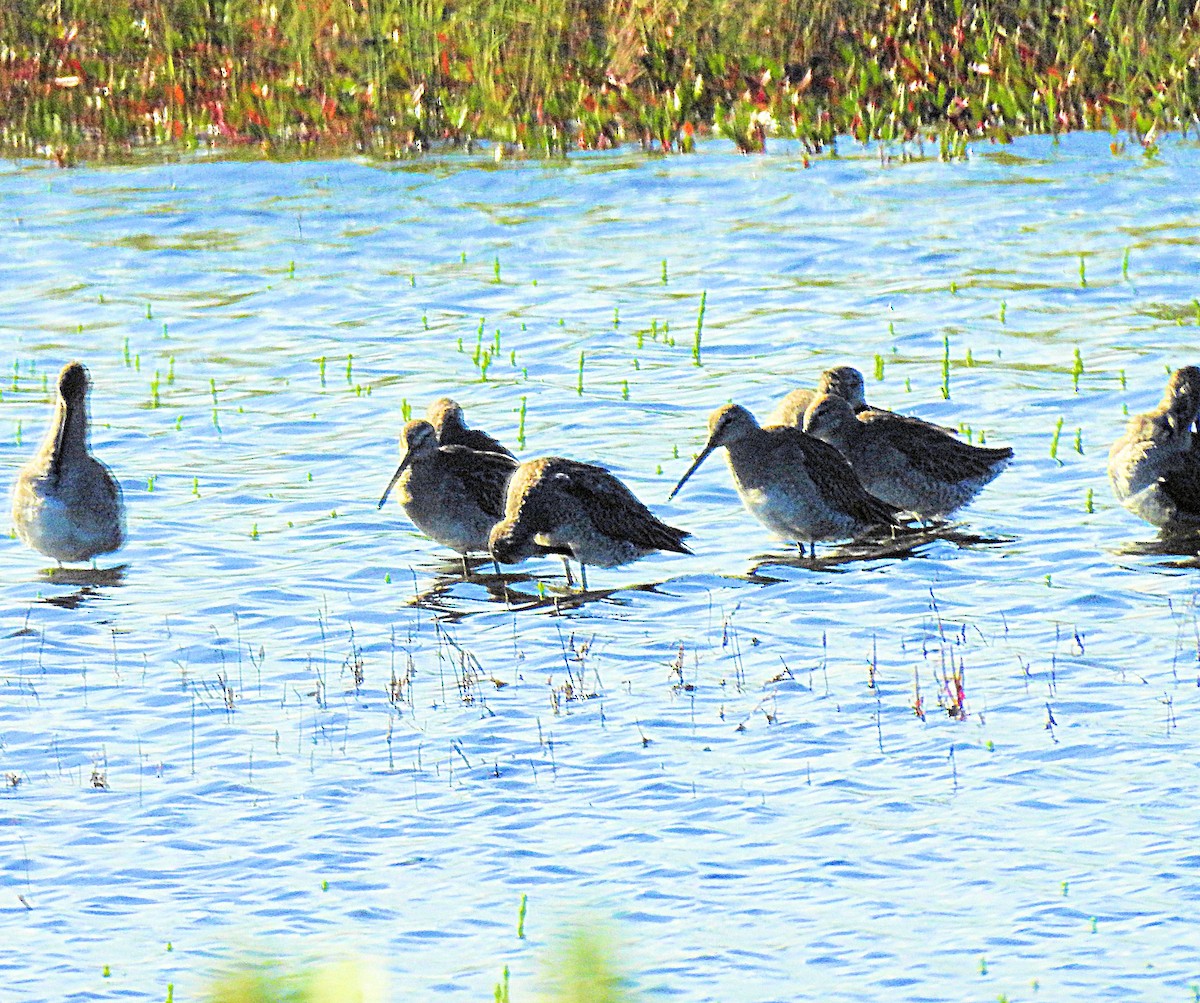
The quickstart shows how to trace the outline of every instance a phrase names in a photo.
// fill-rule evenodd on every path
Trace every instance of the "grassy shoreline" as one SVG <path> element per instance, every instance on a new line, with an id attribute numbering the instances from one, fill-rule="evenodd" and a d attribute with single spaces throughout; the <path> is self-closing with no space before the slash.
<path id="1" fill-rule="evenodd" d="M 843 134 L 865 142 L 934 139 L 943 157 L 961 153 L 969 139 L 1088 128 L 1121 133 L 1152 150 L 1158 134 L 1200 128 L 1200 3 L 1153 0 L 1065 0 L 1056 5 L 1028 0 L 815 0 L 804 4 L 746 0 L 111 0 L 11 0 L 0 9 L 0 150 L 10 156 L 39 153 L 59 160 L 124 158 L 144 146 L 239 148 L 263 154 L 328 155 L 349 151 L 401 157 L 437 146 L 492 141 L 506 151 L 543 156 L 629 144 L 687 153 L 698 135 L 722 134 L 746 152 L 762 150 L 773 136 L 793 137 L 816 153 Z"/>

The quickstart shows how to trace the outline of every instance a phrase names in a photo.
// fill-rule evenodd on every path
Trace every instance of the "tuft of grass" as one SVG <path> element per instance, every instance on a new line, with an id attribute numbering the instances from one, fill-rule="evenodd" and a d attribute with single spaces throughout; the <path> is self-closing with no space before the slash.
<path id="1" fill-rule="evenodd" d="M 941 390 L 943 399 L 950 400 L 950 343 L 949 336 L 945 335 L 943 341 L 942 376 L 942 381 Z"/>

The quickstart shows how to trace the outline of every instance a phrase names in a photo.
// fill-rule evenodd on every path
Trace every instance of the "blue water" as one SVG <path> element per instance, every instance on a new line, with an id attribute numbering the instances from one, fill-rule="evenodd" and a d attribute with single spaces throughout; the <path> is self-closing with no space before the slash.
<path id="1" fill-rule="evenodd" d="M 44 435 L 58 367 L 78 357 L 92 370 L 93 447 L 123 482 L 131 535 L 114 576 L 55 577 L 14 538 L 0 540 L 0 773 L 1 982 L 25 1000 L 197 998 L 222 964 L 249 948 L 288 960 L 353 956 L 391 978 L 390 999 L 489 999 L 507 964 L 514 998 L 530 999 L 572 923 L 603 923 L 640 997 L 695 1000 L 1191 1000 L 1200 979 L 1196 818 L 1200 772 L 1197 564 L 1114 503 L 1104 474 L 1107 448 L 1131 414 L 1157 403 L 1168 368 L 1196 361 L 1200 230 L 1194 142 L 1164 142 L 1159 158 L 1110 153 L 1108 135 L 976 147 L 967 162 L 888 164 L 853 146 L 807 167 L 785 144 L 748 159 L 714 142 L 695 156 L 580 155 L 561 165 L 435 158 L 406 164 L 181 162 L 62 171 L 29 162 L 0 167 L 0 339 L 10 367 L 0 380 L 0 472 L 8 482 Z M 712 457 L 672 503 L 665 497 L 703 443 L 708 411 L 732 399 L 764 416 L 781 396 L 839 362 L 864 369 L 869 399 L 1014 446 L 1018 458 L 947 533 L 903 552 L 828 548 L 813 567 L 741 510 L 720 457 Z M 451 393 L 472 421 L 515 447 L 523 398 L 527 456 L 550 453 L 606 463 L 665 520 L 693 531 L 695 557 L 660 556 L 588 576 L 594 595 L 572 596 L 553 560 L 462 581 L 458 561 L 377 500 L 395 467 L 402 414 Z M 949 674 L 965 671 L 965 721 L 938 707 Z M 942 399 L 943 339 L 950 339 L 950 399 Z M 516 939 L 520 895 L 529 896 L 524 940 Z M 702 293 L 701 366 L 692 356 Z"/>

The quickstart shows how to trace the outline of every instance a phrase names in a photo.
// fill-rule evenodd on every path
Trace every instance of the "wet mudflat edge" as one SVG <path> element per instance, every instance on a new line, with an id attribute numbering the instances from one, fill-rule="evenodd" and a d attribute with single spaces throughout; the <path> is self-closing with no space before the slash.
<path id="1" fill-rule="evenodd" d="M 1128 993 L 1187 1000 L 1200 971 L 1190 918 L 1198 891 L 1190 819 L 1197 792 L 1195 548 L 1161 540 L 1112 501 L 1103 469 L 1125 416 L 1156 404 L 1169 368 L 1195 361 L 1198 216 L 1186 182 L 1197 168 L 1194 144 L 1165 141 L 1157 158 L 1111 154 L 1108 134 L 1029 140 L 958 163 L 884 167 L 869 153 L 804 166 L 798 148 L 750 161 L 715 143 L 688 160 L 593 154 L 564 165 L 233 163 L 56 170 L 24 163 L 0 171 L 0 343 L 10 349 L 0 402 L 0 468 L 6 483 L 42 437 L 58 366 L 77 356 L 92 370 L 93 449 L 120 475 L 129 510 L 130 544 L 99 572 L 41 573 L 47 561 L 3 539 L 0 731 L 10 983 L 34 998 L 196 998 L 217 961 L 248 940 L 282 956 L 366 955 L 404 996 L 487 999 L 506 965 L 523 996 L 540 982 L 539 959 L 575 916 L 607 915 L 642 996 L 694 999 L 1032 999 Z M 731 399 L 764 416 L 786 392 L 841 362 L 861 367 L 871 399 L 1015 448 L 1015 463 L 949 526 L 916 539 L 822 549 L 814 563 L 768 535 L 741 509 L 719 457 L 709 460 L 673 502 L 664 499 L 703 442 L 708 411 Z M 445 393 L 520 455 L 564 454 L 610 466 L 666 521 L 692 530 L 694 557 L 653 557 L 621 570 L 590 572 L 587 594 L 566 591 L 556 560 L 470 572 L 414 530 L 394 503 L 377 512 L 404 416 Z M 520 895 L 530 896 L 524 941 L 515 937 Z"/>

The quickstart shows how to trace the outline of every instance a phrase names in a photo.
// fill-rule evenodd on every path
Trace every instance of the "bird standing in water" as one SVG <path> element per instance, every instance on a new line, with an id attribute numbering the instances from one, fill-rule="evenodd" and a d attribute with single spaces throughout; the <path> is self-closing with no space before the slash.
<path id="1" fill-rule="evenodd" d="M 1170 377 L 1162 400 L 1155 409 L 1130 419 L 1125 432 L 1113 445 L 1109 453 L 1108 473 L 1116 498 L 1129 510 L 1148 522 L 1170 532 L 1192 532 L 1200 530 L 1200 447 L 1194 429 L 1200 409 L 1200 368 L 1188 366 L 1175 371 Z"/>
<path id="2" fill-rule="evenodd" d="M 773 533 L 802 547 L 807 540 L 813 557 L 817 540 L 854 538 L 877 526 L 897 526 L 897 508 L 866 492 L 846 460 L 831 446 L 795 428 L 784 426 L 762 428 L 746 408 L 729 403 L 710 414 L 708 442 L 669 496 L 673 498 L 709 454 L 721 446 L 726 447 L 728 464 L 737 490 L 746 508 Z"/>
<path id="3" fill-rule="evenodd" d="M 516 563 L 538 553 L 557 553 L 574 558 L 581 566 L 582 587 L 587 590 L 586 565 L 609 568 L 628 563 L 658 550 L 684 554 L 692 553 L 682 542 L 691 534 L 666 524 L 653 515 L 620 480 L 603 467 L 557 457 L 547 457 L 521 463 L 509 481 L 504 518 L 492 528 L 489 545 L 493 558 L 502 563 Z"/>
<path id="4" fill-rule="evenodd" d="M 82 562 L 119 549 L 125 540 L 124 509 L 121 489 L 108 467 L 94 457 L 89 450 L 89 421 L 87 399 L 90 383 L 88 371 L 80 362 L 71 362 L 62 369 L 58 381 L 58 398 L 53 422 L 40 449 L 18 474 L 13 490 L 13 519 L 18 537 L 33 549 L 62 563 Z"/>
<path id="5" fill-rule="evenodd" d="M 833 394 L 821 394 L 811 402 L 804 416 L 803 431 L 835 447 L 847 460 L 865 489 L 875 496 L 924 520 L 942 516 L 968 503 L 1007 466 L 1013 455 L 1012 448 L 975 446 L 928 422 L 885 411 L 867 409 L 856 416 L 848 400 Z"/>
<path id="6" fill-rule="evenodd" d="M 482 451 L 459 445 L 439 445 L 433 425 L 423 420 L 411 420 L 402 428 L 400 441 L 404 457 L 379 501 L 379 508 L 383 507 L 393 487 L 399 483 L 399 499 L 407 515 L 423 533 L 462 555 L 464 578 L 469 577 L 466 557 L 467 553 L 488 551 L 489 532 L 504 514 L 506 485 L 519 463 L 508 454 Z"/>

